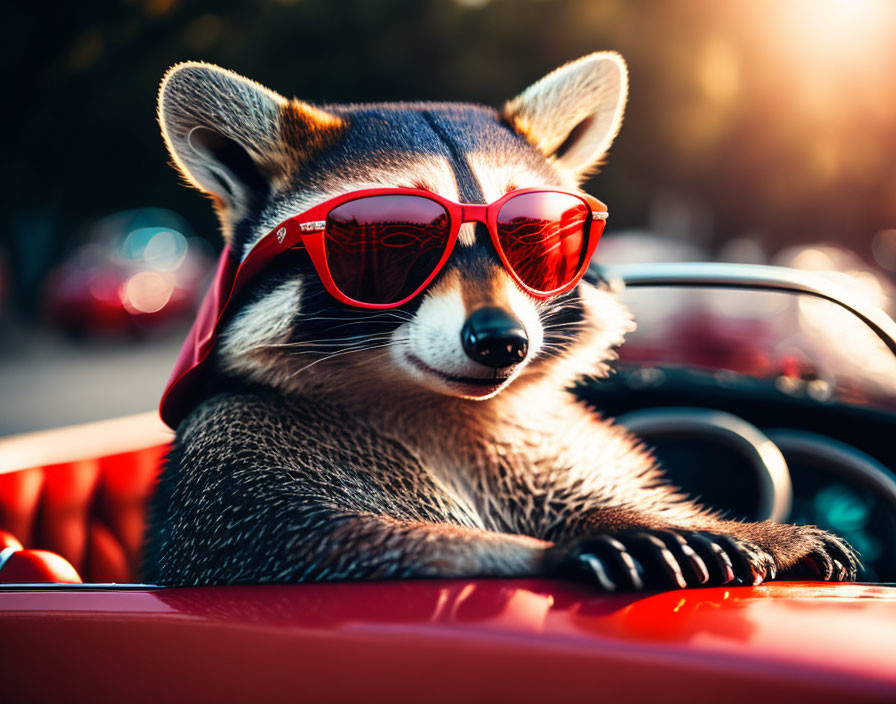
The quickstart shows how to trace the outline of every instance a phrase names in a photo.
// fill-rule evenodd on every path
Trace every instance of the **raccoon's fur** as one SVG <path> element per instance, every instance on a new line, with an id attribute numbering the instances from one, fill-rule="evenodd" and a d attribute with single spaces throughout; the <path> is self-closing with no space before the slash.
<path id="1" fill-rule="evenodd" d="M 853 579 L 858 565 L 848 545 L 815 527 L 725 521 L 669 487 L 651 454 L 630 434 L 583 406 L 566 390 L 580 374 L 605 375 L 614 349 L 633 326 L 631 316 L 608 289 L 583 283 L 569 294 L 541 302 L 525 294 L 504 271 L 482 226 L 465 224 L 446 268 L 420 296 L 396 310 L 374 311 L 345 306 L 328 295 L 303 252 L 284 254 L 257 279 L 223 329 L 204 400 L 182 421 L 157 494 L 149 540 L 146 578 L 158 584 L 179 585 L 386 578 L 569 575 L 608 590 L 752 582 L 814 568 L 822 578 Z M 421 187 L 459 202 L 487 203 L 516 188 L 547 185 L 571 189 L 599 163 L 619 129 L 627 91 L 626 66 L 615 53 L 597 53 L 556 70 L 498 111 L 474 105 L 436 103 L 314 106 L 288 99 L 232 73 L 204 63 L 179 64 L 167 73 L 160 91 L 160 123 L 173 159 L 187 180 L 212 197 L 226 239 L 240 258 L 276 224 L 328 198 L 363 187 Z M 466 320 L 485 307 L 516 320 L 526 335 L 524 358 L 501 369 L 483 366 L 466 355 L 459 336 Z"/>

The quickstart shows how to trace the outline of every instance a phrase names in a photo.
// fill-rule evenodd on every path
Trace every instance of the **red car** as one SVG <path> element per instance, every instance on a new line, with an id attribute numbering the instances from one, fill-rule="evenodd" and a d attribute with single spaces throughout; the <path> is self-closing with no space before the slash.
<path id="1" fill-rule="evenodd" d="M 190 318 L 213 263 L 202 240 L 191 236 L 189 227 L 183 219 L 171 211 L 159 208 L 144 208 L 111 215 L 93 224 L 85 241 L 49 274 L 43 295 L 43 312 L 49 322 L 72 336 L 99 334 L 127 335 Z"/>
<path id="2" fill-rule="evenodd" d="M 771 583 L 760 586 L 609 595 L 574 583 L 548 580 L 457 580 L 176 588 L 138 583 L 146 502 L 171 435 L 154 413 L 0 441 L 0 615 L 0 691 L 4 701 L 545 701 L 549 700 L 738 702 L 777 701 L 896 702 L 896 585 L 896 541 L 896 451 L 891 440 L 896 422 L 896 324 L 882 312 L 838 294 L 806 274 L 767 267 L 680 264 L 622 267 L 602 273 L 628 282 L 625 296 L 638 314 L 659 306 L 665 314 L 645 315 L 613 378 L 576 389 L 583 399 L 634 429 L 652 444 L 677 482 L 737 516 L 818 523 L 848 538 L 863 553 L 863 584 Z M 721 296 L 748 297 L 722 327 L 706 324 L 707 299 L 718 316 Z M 859 366 L 844 350 L 864 356 Z M 714 351 L 700 356 L 708 338 Z"/>

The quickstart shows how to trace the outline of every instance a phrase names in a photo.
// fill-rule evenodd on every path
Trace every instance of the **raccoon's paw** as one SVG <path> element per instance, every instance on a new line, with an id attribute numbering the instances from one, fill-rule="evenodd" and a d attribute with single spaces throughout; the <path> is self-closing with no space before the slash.
<path id="1" fill-rule="evenodd" d="M 655 590 L 705 586 L 736 585 L 755 585 L 776 576 L 775 562 L 771 554 L 756 545 L 725 535 L 706 533 L 634 529 L 619 534 L 594 536 L 580 539 L 558 550 L 557 565 L 560 573 L 590 582 L 607 591 L 626 591 Z"/>
<path id="2" fill-rule="evenodd" d="M 833 534 L 813 526 L 788 526 L 794 530 L 794 535 L 784 541 L 787 548 L 793 551 L 794 547 L 802 554 L 791 566 L 781 570 L 780 578 L 795 580 L 804 579 L 842 582 L 855 581 L 861 565 L 856 552 L 848 543 Z"/>

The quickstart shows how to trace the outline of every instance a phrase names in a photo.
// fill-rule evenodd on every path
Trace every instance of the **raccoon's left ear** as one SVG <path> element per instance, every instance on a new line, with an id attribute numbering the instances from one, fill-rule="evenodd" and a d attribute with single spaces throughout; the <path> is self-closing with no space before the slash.
<path id="1" fill-rule="evenodd" d="M 619 130 L 622 121 L 628 88 L 627 67 L 621 56 L 614 52 L 598 52 L 564 65 L 535 83 L 505 106 L 503 116 L 519 133 L 576 179 L 581 179 L 597 168 Z"/>

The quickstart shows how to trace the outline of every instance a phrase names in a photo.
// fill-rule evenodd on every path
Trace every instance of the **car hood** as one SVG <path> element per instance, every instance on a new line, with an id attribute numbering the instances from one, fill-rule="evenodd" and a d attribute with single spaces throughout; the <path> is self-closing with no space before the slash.
<path id="1" fill-rule="evenodd" d="M 0 668 L 5 693 L 42 700 L 71 693 L 74 681 L 94 700 L 156 701 L 160 700 L 271 701 L 302 699 L 310 701 L 543 701 L 561 698 L 639 701 L 681 700 L 714 702 L 797 701 L 894 701 L 896 690 L 896 588 L 887 586 L 809 583 L 776 583 L 750 588 L 716 588 L 641 595 L 604 595 L 571 583 L 542 580 L 443 580 L 433 581 L 151 589 L 21 589 L 0 591 L 0 642 L 7 644 Z"/>

